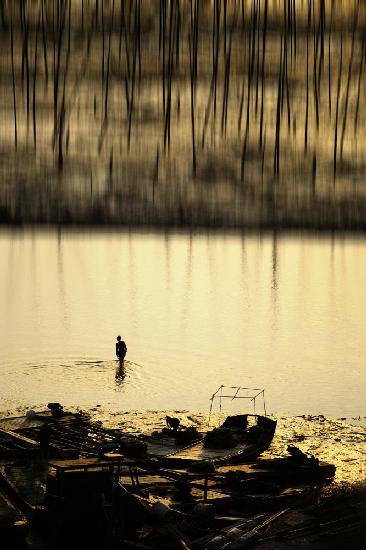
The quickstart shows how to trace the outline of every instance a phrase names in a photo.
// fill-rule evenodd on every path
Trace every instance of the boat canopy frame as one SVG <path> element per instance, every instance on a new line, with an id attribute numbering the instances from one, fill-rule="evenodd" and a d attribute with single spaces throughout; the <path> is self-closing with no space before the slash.
<path id="1" fill-rule="evenodd" d="M 222 399 L 231 399 L 232 402 L 235 399 L 245 399 L 250 400 L 253 404 L 253 414 L 257 416 L 256 409 L 256 399 L 262 397 L 262 402 L 263 406 L 264 416 L 267 416 L 266 409 L 265 398 L 264 394 L 265 390 L 264 388 L 253 388 L 237 386 L 227 386 L 221 385 L 213 394 L 210 399 L 211 403 L 210 404 L 208 422 L 208 428 L 210 425 L 211 415 L 213 407 L 214 400 L 219 398 L 219 408 L 220 414 L 222 411 Z M 250 395 L 240 395 L 241 390 L 242 391 L 250 392 Z M 227 395 L 232 390 L 234 394 Z M 225 390 L 225 394 L 223 394 L 223 390 Z"/>

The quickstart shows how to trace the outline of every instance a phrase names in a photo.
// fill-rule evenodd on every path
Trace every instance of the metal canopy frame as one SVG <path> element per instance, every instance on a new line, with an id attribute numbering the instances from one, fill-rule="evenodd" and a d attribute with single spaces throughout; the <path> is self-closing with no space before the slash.
<path id="1" fill-rule="evenodd" d="M 222 411 L 222 399 L 231 399 L 232 402 L 235 399 L 247 399 L 253 403 L 253 407 L 254 415 L 256 415 L 256 399 L 262 396 L 262 400 L 264 413 L 264 416 L 267 416 L 266 412 L 266 408 L 264 392 L 265 390 L 262 388 L 253 388 L 237 386 L 227 386 L 221 385 L 217 390 L 211 397 L 210 400 L 211 402 L 209 411 L 208 426 L 209 428 L 213 404 L 215 399 L 219 399 L 219 406 L 220 414 Z M 240 395 L 241 391 L 251 392 L 251 395 Z M 231 389 L 233 393 L 229 395 L 226 394 L 230 392 Z M 223 395 L 223 389 L 225 393 Z"/>

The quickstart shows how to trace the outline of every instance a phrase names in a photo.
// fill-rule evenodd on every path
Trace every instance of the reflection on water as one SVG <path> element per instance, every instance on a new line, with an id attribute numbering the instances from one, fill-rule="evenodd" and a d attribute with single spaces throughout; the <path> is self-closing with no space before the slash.
<path id="1" fill-rule="evenodd" d="M 117 362 L 116 377 L 115 375 L 116 381 L 116 386 L 121 388 L 126 377 L 126 366 L 124 360 L 120 359 Z"/>
<path id="2" fill-rule="evenodd" d="M 366 243 L 362 237 L 269 234 L 189 233 L 88 232 L 27 230 L 0 232 L 0 302 L 3 313 L 0 319 L 2 342 L 0 353 L 0 410 L 35 406 L 57 400 L 68 406 L 93 407 L 98 404 L 110 411 L 138 409 L 165 409 L 208 410 L 208 397 L 220 384 L 265 387 L 269 411 L 296 414 L 310 413 L 340 416 L 365 415 L 364 402 L 366 385 L 364 328 L 366 323 Z M 120 334 L 127 344 L 128 352 L 124 365 L 115 362 L 115 334 Z"/>

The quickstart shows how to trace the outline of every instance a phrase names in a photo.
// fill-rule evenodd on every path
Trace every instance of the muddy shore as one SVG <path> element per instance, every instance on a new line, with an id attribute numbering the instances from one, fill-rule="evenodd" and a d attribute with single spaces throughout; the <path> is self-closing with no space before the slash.
<path id="1" fill-rule="evenodd" d="M 276 458 L 286 455 L 287 444 L 293 444 L 308 453 L 313 454 L 320 459 L 336 465 L 336 475 L 333 481 L 323 489 L 317 505 L 301 511 L 293 510 L 287 518 L 279 523 L 274 530 L 265 534 L 255 547 L 261 550 L 291 550 L 292 548 L 341 549 L 351 548 L 358 549 L 364 548 L 365 541 L 363 527 L 353 532 L 347 532 L 346 528 L 338 535 L 323 533 L 318 536 L 316 526 L 317 514 L 339 518 L 346 517 L 352 507 L 364 502 L 366 489 L 366 417 L 330 419 L 321 415 L 315 416 L 306 415 L 294 417 L 277 415 L 278 427 L 270 449 L 263 454 L 262 458 Z M 112 413 L 97 406 L 87 411 L 92 419 L 102 422 L 105 427 L 118 428 L 132 435 L 147 434 L 164 427 L 166 414 L 177 416 L 185 426 L 194 426 L 202 430 L 207 428 L 208 414 L 181 410 L 153 411 L 127 411 L 119 413 Z M 36 529 L 31 529 L 26 541 L 25 549 L 34 550 L 64 550 L 70 546 L 59 540 Z M 1 415 L 0 428 L 14 430 L 23 427 L 29 427 L 36 421 L 20 416 L 20 411 L 4 411 Z M 292 522 L 298 521 L 297 514 L 314 514 L 313 528 L 306 527 L 304 533 L 294 534 L 281 539 L 281 529 L 289 530 Z M 222 421 L 218 414 L 211 419 L 213 425 Z"/>
<path id="2" fill-rule="evenodd" d="M 263 458 L 280 457 L 286 455 L 287 445 L 292 444 L 297 446 L 303 451 L 314 455 L 321 460 L 334 464 L 336 468 L 336 474 L 333 484 L 337 491 L 342 487 L 348 487 L 366 482 L 366 417 L 348 418 L 327 418 L 321 415 L 286 416 L 274 415 L 278 422 L 276 433 L 270 448 L 263 454 Z M 184 426 L 194 426 L 201 430 L 207 430 L 208 413 L 179 410 L 153 411 L 138 411 L 110 412 L 97 406 L 87 411 L 92 419 L 99 421 L 107 428 L 118 428 L 131 435 L 149 434 L 164 427 L 166 415 L 178 417 Z M 0 416 L 0 429 L 15 429 L 28 426 L 32 422 L 19 415 L 27 411 L 4 411 Z M 211 426 L 222 423 L 223 415 L 215 414 L 211 422 Z"/>

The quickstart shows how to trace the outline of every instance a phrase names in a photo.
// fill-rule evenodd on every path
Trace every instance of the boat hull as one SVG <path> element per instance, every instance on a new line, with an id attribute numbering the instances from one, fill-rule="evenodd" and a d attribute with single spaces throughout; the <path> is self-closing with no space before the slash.
<path id="1" fill-rule="evenodd" d="M 232 430 L 236 436 L 239 434 L 239 440 L 233 447 L 223 448 L 210 448 L 205 445 L 204 438 L 191 444 L 184 448 L 171 451 L 166 455 L 158 457 L 160 464 L 176 468 L 188 466 L 196 462 L 208 461 L 216 466 L 219 466 L 253 461 L 269 447 L 273 439 L 276 430 L 277 422 L 267 417 L 252 415 L 244 415 L 256 418 L 255 433 L 250 431 L 253 427 L 241 430 L 236 426 L 231 428 L 225 426 L 226 420 L 222 426 L 228 430 Z M 243 414 L 237 417 L 227 417 L 231 419 L 243 418 Z"/>

